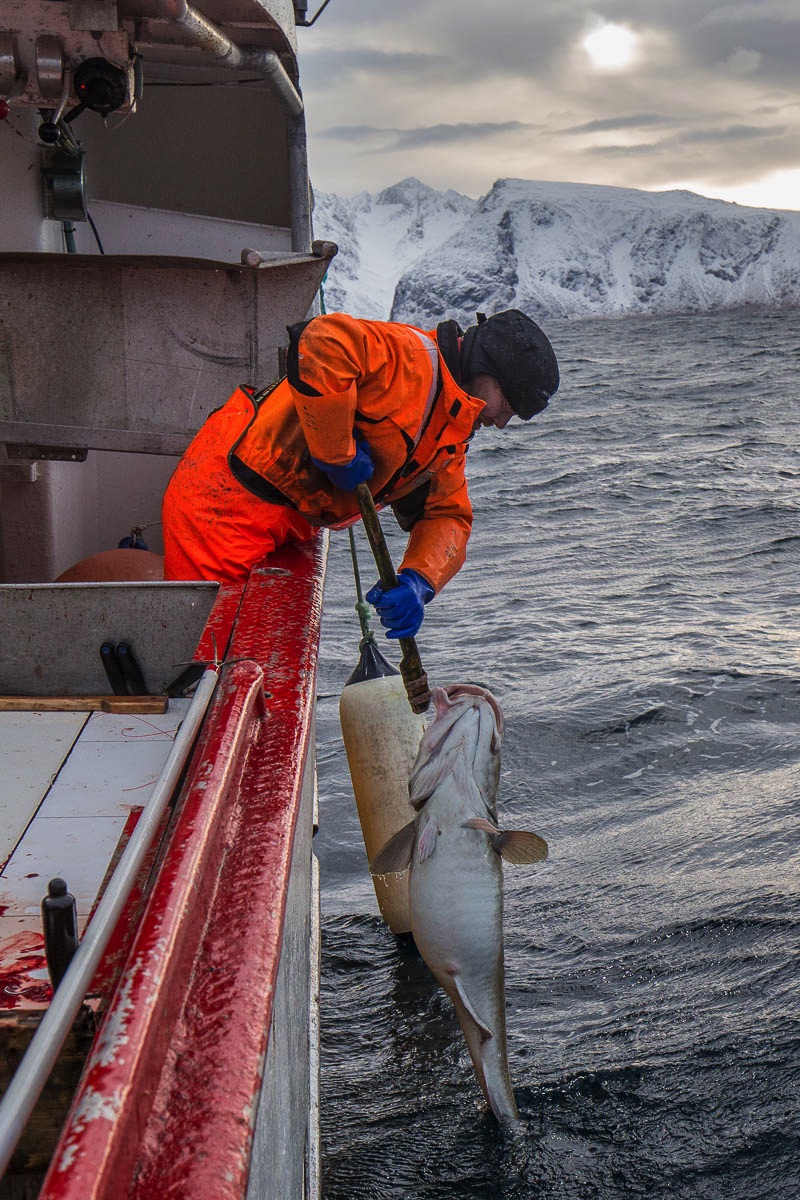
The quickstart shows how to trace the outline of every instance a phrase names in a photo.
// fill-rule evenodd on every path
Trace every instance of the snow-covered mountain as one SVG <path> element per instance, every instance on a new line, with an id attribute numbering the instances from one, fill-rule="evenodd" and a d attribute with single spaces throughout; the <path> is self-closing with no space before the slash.
<path id="1" fill-rule="evenodd" d="M 314 237 L 335 241 L 340 248 L 325 284 L 326 304 L 329 310 L 341 310 L 368 319 L 389 319 L 398 280 L 414 265 L 425 260 L 453 237 L 474 213 L 477 202 L 454 191 L 438 192 L 415 179 L 407 179 L 375 195 L 364 192 L 347 199 L 325 193 L 315 193 L 314 220 Z"/>
<path id="2" fill-rule="evenodd" d="M 635 313 L 700 311 L 749 305 L 800 306 L 800 212 L 749 208 L 680 191 L 658 193 L 594 185 L 546 183 L 508 179 L 498 181 L 487 195 L 476 201 L 452 191 L 439 192 L 411 178 L 374 195 L 362 193 L 350 199 L 317 192 L 314 213 L 315 236 L 336 242 L 340 246 L 325 283 L 326 308 L 369 318 L 402 320 L 428 327 L 447 316 L 472 324 L 476 309 L 491 312 L 515 306 L 539 318 Z"/>

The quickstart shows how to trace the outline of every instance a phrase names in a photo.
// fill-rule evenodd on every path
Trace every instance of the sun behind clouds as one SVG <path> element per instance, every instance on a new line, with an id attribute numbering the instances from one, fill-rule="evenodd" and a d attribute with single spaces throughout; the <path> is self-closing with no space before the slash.
<path id="1" fill-rule="evenodd" d="M 599 70 L 621 70 L 630 65 L 635 59 L 639 41 L 638 36 L 630 29 L 624 25 L 604 21 L 591 30 L 581 41 L 581 45 L 589 57 L 593 66 Z"/>

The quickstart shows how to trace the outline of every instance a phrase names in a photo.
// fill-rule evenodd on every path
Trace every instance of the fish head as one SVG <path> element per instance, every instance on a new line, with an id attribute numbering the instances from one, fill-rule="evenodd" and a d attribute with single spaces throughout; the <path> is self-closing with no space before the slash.
<path id="1" fill-rule="evenodd" d="M 498 701 L 486 688 L 476 684 L 455 684 L 446 687 L 436 686 L 430 692 L 435 715 L 423 735 L 409 785 L 411 803 L 419 810 L 441 781 L 454 770 L 457 759 L 476 785 L 487 808 L 493 811 L 499 776 L 503 717 Z"/>
<path id="2" fill-rule="evenodd" d="M 478 708 L 480 700 L 486 706 L 485 710 L 487 714 L 491 711 L 498 752 L 503 733 L 503 714 L 499 703 L 495 696 L 484 685 L 469 683 L 460 683 L 442 687 L 435 687 L 431 693 L 438 713 L 446 708 L 450 708 L 470 697 L 474 707 Z"/>

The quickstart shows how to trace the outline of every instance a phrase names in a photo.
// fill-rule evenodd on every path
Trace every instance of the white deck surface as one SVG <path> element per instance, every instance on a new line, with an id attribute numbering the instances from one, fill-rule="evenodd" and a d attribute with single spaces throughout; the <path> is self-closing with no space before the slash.
<path id="1" fill-rule="evenodd" d="M 0 852 L 5 863 L 0 876 L 0 1008 L 18 1008 L 26 994 L 32 999 L 48 976 L 42 960 L 41 905 L 50 878 L 62 876 L 75 896 L 81 932 L 94 905 L 107 870 L 131 814 L 144 809 L 160 775 L 179 726 L 189 706 L 189 699 L 172 699 L 166 714 L 137 716 L 96 713 L 0 713 Z"/>
<path id="2" fill-rule="evenodd" d="M 26 713 L 0 712 L 0 864 L 5 863 L 17 844 L 42 797 L 88 717 L 89 713 Z"/>

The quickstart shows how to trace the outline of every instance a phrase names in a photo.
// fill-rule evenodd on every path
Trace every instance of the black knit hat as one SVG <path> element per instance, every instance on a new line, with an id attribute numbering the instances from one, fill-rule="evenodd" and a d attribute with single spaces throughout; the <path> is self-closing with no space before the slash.
<path id="1" fill-rule="evenodd" d="M 543 410 L 559 385 L 559 371 L 556 356 L 551 343 L 536 323 L 519 310 L 511 309 L 487 318 L 478 313 L 478 324 L 467 329 L 464 335 L 460 355 L 461 377 L 465 384 L 476 374 L 486 374 L 496 378 L 511 408 L 526 421 Z"/>

